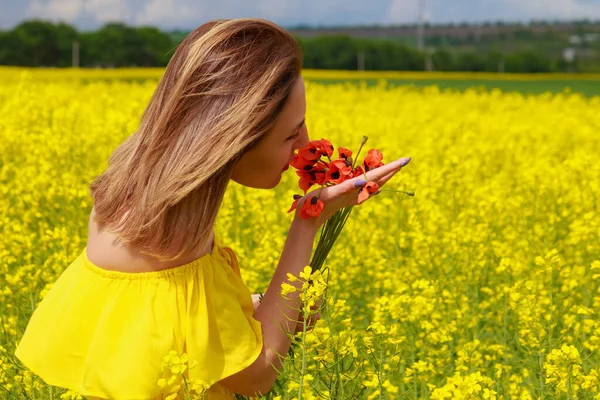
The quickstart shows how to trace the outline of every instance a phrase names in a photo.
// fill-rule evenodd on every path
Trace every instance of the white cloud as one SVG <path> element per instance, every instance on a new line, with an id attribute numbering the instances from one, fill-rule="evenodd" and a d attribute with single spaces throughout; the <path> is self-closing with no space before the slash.
<path id="1" fill-rule="evenodd" d="M 79 19 L 84 14 L 99 22 L 116 21 L 122 21 L 129 22 L 131 17 L 126 0 L 49 0 L 45 1 L 39 0 L 33 0 L 29 5 L 26 12 L 26 17 L 30 18 L 34 17 L 55 20 L 61 20 L 73 22 Z"/>
<path id="2" fill-rule="evenodd" d="M 417 0 L 390 0 L 386 18 L 386 20 L 382 23 L 393 24 L 410 23 L 414 23 L 418 21 L 419 13 L 419 8 Z"/>
<path id="3" fill-rule="evenodd" d="M 121 21 L 131 24 L 155 25 L 165 29 L 177 28 L 191 29 L 209 20 L 220 18 L 259 17 L 269 19 L 284 26 L 300 24 L 317 25 L 347 25 L 365 23 L 380 23 L 385 24 L 414 23 L 418 21 L 419 0 L 200 0 L 23 0 L 23 4 L 13 0 L 0 0 L 0 9 L 8 9 L 7 14 L 19 3 L 21 8 L 11 19 L 19 18 L 18 14 L 25 14 L 20 18 L 41 18 L 67 21 L 84 28 L 110 21 Z M 424 0 L 432 22 L 448 22 L 477 21 L 503 19 L 507 20 L 558 19 L 600 18 L 600 0 Z M 6 19 L 0 18 L 1 23 L 7 24 Z"/>
<path id="4" fill-rule="evenodd" d="M 285 19 L 291 15 L 296 14 L 299 10 L 295 6 L 288 4 L 284 1 L 280 0 L 260 0 L 257 5 L 257 10 L 261 17 L 267 19 Z M 296 5 L 299 3 L 293 3 Z"/>
<path id="5" fill-rule="evenodd" d="M 136 24 L 147 24 L 145 25 L 155 24 L 158 22 L 170 25 L 175 25 L 193 20 L 195 16 L 203 15 L 204 11 L 201 2 L 196 2 L 196 7 L 192 8 L 190 5 L 172 0 L 150 0 L 140 11 L 136 12 L 133 19 Z"/>
<path id="6" fill-rule="evenodd" d="M 29 18 L 47 18 L 55 20 L 73 21 L 78 17 L 82 9 L 83 2 L 79 0 L 53 0 L 46 2 L 39 0 L 33 0 L 29 5 L 26 12 L 26 16 Z"/>
<path id="7" fill-rule="evenodd" d="M 561 19 L 600 18 L 600 3 L 591 1 L 582 2 L 574 0 L 529 0 L 525 1 L 519 0 L 503 0 L 508 6 L 517 8 L 521 14 L 526 15 L 529 19 L 534 18 L 556 18 Z"/>
<path id="8" fill-rule="evenodd" d="M 101 22 L 114 21 L 118 20 L 127 22 L 131 20 L 131 14 L 129 9 L 125 0 L 85 0 L 85 4 L 84 8 L 86 12 L 94 16 L 95 19 Z M 60 0 L 52 0 L 56 2 Z"/>

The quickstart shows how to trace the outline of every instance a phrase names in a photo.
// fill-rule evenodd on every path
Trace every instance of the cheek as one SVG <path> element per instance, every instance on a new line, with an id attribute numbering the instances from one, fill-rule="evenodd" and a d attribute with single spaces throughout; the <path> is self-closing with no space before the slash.
<path id="1" fill-rule="evenodd" d="M 295 141 L 291 140 L 280 144 L 265 151 L 261 156 L 267 168 L 274 169 L 278 170 L 284 167 L 293 156 L 294 152 Z"/>
<path id="2" fill-rule="evenodd" d="M 295 150 L 296 141 L 289 141 L 283 144 L 279 142 L 277 146 L 262 146 L 244 155 L 240 162 L 236 167 L 232 176 L 233 180 L 244 185 L 257 188 L 269 188 L 277 184 L 283 172 L 283 169 L 292 158 Z"/>
<path id="3" fill-rule="evenodd" d="M 256 180 L 272 178 L 272 177 L 280 172 L 290 158 L 290 155 L 292 151 L 290 144 L 286 146 L 275 149 L 271 148 L 263 148 L 260 152 L 256 152 L 246 159 L 244 164 L 241 169 L 241 173 Z"/>

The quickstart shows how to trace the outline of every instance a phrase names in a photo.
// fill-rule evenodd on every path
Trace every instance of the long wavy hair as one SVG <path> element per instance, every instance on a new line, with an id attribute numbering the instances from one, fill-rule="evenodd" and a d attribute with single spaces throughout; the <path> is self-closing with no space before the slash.
<path id="1" fill-rule="evenodd" d="M 161 260 L 173 260 L 201 246 L 207 245 L 234 166 L 241 156 L 271 130 L 290 96 L 295 81 L 301 74 L 302 53 L 295 39 L 284 29 L 267 20 L 243 18 L 210 21 L 193 30 L 177 48 L 142 116 L 138 129 L 117 148 L 110 157 L 107 169 L 90 184 L 90 191 L 94 201 L 95 221 L 105 229 L 117 234 L 122 243 L 132 246 L 141 252 Z"/>

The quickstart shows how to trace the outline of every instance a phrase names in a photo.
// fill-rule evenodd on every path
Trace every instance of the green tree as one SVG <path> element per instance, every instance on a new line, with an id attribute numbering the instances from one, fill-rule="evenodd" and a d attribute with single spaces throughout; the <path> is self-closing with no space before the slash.
<path id="1" fill-rule="evenodd" d="M 552 62 L 547 58 L 532 51 L 521 51 L 507 56 L 505 66 L 507 72 L 536 73 L 535 72 L 553 72 Z"/>
<path id="2" fill-rule="evenodd" d="M 300 43 L 304 54 L 304 67 L 308 68 L 325 69 L 343 69 L 350 70 L 357 69 L 357 53 L 358 49 L 355 40 L 348 36 L 342 35 L 332 35 L 330 36 L 320 36 L 309 39 L 301 39 Z"/>
<path id="3" fill-rule="evenodd" d="M 169 35 L 154 27 L 147 26 L 136 28 L 120 23 L 108 23 L 95 32 L 86 33 L 82 35 L 82 65 L 91 66 L 117 67 L 134 66 L 148 67 L 153 66 L 165 66 L 168 62 L 176 45 L 171 40 Z"/>
<path id="4" fill-rule="evenodd" d="M 432 55 L 432 61 L 434 66 L 437 71 L 451 71 L 455 68 L 453 55 L 447 49 L 443 48 L 437 48 Z"/>
<path id="5" fill-rule="evenodd" d="M 486 70 L 486 64 L 484 58 L 477 53 L 470 51 L 465 51 L 458 54 L 456 59 L 455 66 L 456 70 L 461 71 L 466 71 L 481 72 Z"/>
<path id="6" fill-rule="evenodd" d="M 64 23 L 54 24 L 50 22 L 35 19 L 23 22 L 2 36 L 0 43 L 0 62 L 11 65 L 38 66 L 70 66 L 72 41 L 77 39 L 78 35 L 74 28 Z"/>

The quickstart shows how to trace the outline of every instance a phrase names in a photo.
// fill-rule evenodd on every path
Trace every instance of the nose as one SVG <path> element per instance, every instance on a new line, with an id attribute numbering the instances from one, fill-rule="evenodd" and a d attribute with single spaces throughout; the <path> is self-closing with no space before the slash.
<path id="1" fill-rule="evenodd" d="M 303 128 L 300 136 L 296 143 L 296 144 L 295 148 L 298 149 L 304 147 L 308 145 L 310 141 L 307 128 Z"/>

